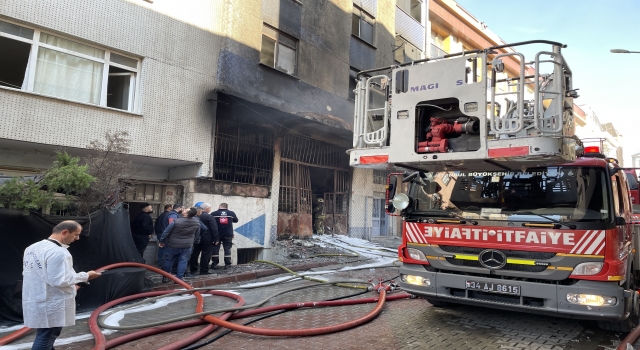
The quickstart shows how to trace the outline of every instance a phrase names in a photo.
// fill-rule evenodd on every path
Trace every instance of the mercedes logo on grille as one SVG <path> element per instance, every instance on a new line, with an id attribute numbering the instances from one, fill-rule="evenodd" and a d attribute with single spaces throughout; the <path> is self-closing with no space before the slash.
<path id="1" fill-rule="evenodd" d="M 500 251 L 488 249 L 481 252 L 478 257 L 479 263 L 486 268 L 491 269 L 500 269 L 504 267 L 507 262 L 507 258 L 505 254 Z"/>

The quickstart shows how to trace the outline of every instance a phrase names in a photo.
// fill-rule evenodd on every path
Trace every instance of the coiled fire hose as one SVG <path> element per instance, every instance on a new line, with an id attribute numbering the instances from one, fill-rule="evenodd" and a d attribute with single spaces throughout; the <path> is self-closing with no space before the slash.
<path id="1" fill-rule="evenodd" d="M 194 290 L 190 285 L 166 272 L 151 266 L 137 263 L 116 263 L 97 269 L 97 271 L 109 270 L 122 267 L 142 267 L 150 271 L 155 272 L 172 280 L 189 291 L 179 291 L 179 293 L 192 292 L 197 299 L 196 313 L 179 319 L 193 318 L 201 315 L 203 320 L 215 325 L 242 332 L 261 335 L 278 336 L 306 336 L 326 334 L 352 328 L 370 321 L 380 313 L 387 299 L 386 290 L 380 289 L 380 298 L 370 298 L 359 302 L 351 300 L 330 304 L 320 304 L 324 306 L 335 306 L 341 303 L 348 305 L 352 303 L 377 302 L 376 307 L 366 315 L 355 320 L 335 325 L 324 327 L 294 330 L 278 329 L 269 329 L 249 327 L 229 322 L 222 318 L 214 317 L 209 314 L 226 311 L 234 311 L 239 308 L 248 308 L 239 306 L 232 308 L 203 312 L 204 300 L 199 290 L 211 290 L 211 287 Z M 138 294 L 118 299 L 104 305 L 94 311 L 89 320 L 89 328 L 95 339 L 95 349 L 105 349 L 107 344 L 104 336 L 98 327 L 98 316 L 107 309 L 123 302 L 149 296 L 155 296 L 175 294 L 167 291 Z M 137 339 L 141 337 L 183 327 L 186 322 L 181 322 L 181 325 L 170 325 L 125 335 L 123 340 L 114 339 L 110 346 L 115 346 L 134 339 L 125 340 L 128 337 Z M 18 339 L 28 333 L 30 329 L 26 327 L 0 339 L 0 346 Z M 206 331 L 201 331 L 188 338 L 195 338 L 192 342 L 210 333 L 214 328 Z M 280 307 L 289 308 L 310 307 L 311 303 L 305 303 L 301 307 L 299 303 L 285 305 Z M 399 294 L 392 299 L 408 298 L 409 294 Z M 338 281 L 342 283 L 366 283 L 359 281 Z M 328 282 L 324 282 L 314 286 L 334 284 L 338 282 Z M 184 338 L 180 346 L 189 345 Z M 171 320 L 160 322 L 162 325 L 176 320 Z M 292 288 L 286 291 L 298 290 L 303 288 Z M 261 312 L 270 312 L 274 307 L 269 307 L 267 311 Z M 237 299 L 240 305 L 242 299 Z M 189 323 L 195 325 L 194 320 Z M 200 320 L 195 321 L 202 324 Z M 312 286 L 302 286 L 307 288 Z"/>
<path id="2" fill-rule="evenodd" d="M 151 297 L 168 294 L 176 294 L 169 291 L 161 291 L 157 292 L 150 292 L 133 295 L 117 299 L 101 306 L 92 313 L 88 322 L 91 333 L 94 335 L 95 343 L 94 349 L 108 349 L 136 339 L 169 331 L 207 323 L 202 320 L 194 320 L 199 323 L 192 324 L 194 321 L 177 323 L 145 330 L 125 335 L 114 339 L 107 342 L 104 336 L 97 326 L 96 322 L 99 315 L 104 311 L 111 307 L 120 303 L 144 297 Z M 214 331 L 219 326 L 211 325 L 194 334 L 175 343 L 166 346 L 161 349 L 165 350 L 176 350 L 188 345 L 198 340 Z M 219 291 L 211 291 L 211 294 L 229 297 L 238 300 L 237 306 L 244 305 L 244 299 L 240 296 L 229 292 Z M 221 318 L 227 319 L 233 314 L 229 312 L 222 315 Z"/>

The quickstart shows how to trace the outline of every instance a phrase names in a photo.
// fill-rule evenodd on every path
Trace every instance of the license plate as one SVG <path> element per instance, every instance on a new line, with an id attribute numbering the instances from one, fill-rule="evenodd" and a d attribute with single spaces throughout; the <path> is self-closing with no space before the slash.
<path id="1" fill-rule="evenodd" d="M 472 281 L 466 280 L 466 289 L 493 293 L 497 293 L 513 295 L 520 295 L 521 291 L 521 287 L 518 285 L 514 285 L 498 283 L 484 282 Z"/>

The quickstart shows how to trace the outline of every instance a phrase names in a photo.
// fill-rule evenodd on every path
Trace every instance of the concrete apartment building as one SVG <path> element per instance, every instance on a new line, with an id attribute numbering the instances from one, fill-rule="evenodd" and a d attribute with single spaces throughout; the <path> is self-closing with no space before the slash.
<path id="1" fill-rule="evenodd" d="M 92 140 L 103 140 L 106 131 L 127 131 L 133 141 L 127 158 L 132 161 L 132 177 L 140 184 L 124 198 L 130 203 L 151 202 L 157 215 L 164 203 L 227 202 L 241 220 L 235 227 L 234 263 L 269 255 L 270 242 L 279 237 L 311 235 L 313 200 L 324 199 L 328 231 L 361 236 L 370 235 L 373 209 L 373 172 L 349 169 L 346 151 L 351 145 L 354 76 L 357 71 L 392 64 L 399 53 L 420 59 L 426 46 L 427 2 L 416 0 L 334 0 L 312 1 L 282 0 L 192 0 L 185 3 L 166 0 L 58 0 L 54 1 L 4 0 L 0 7 L 0 175 L 9 176 L 36 174 L 52 165 L 54 151 L 61 149 L 81 157 Z M 396 42 L 407 44 L 395 51 Z M 132 218 L 138 206 L 131 205 Z"/>
<path id="2" fill-rule="evenodd" d="M 621 166 L 624 166 L 623 148 L 621 143 L 623 135 L 614 127 L 613 123 L 601 123 L 596 113 L 587 105 L 574 106 L 574 117 L 576 121 L 576 129 L 575 134 L 584 142 L 585 146 L 596 146 L 600 147 L 602 153 L 608 157 L 616 158 Z"/>
<path id="3" fill-rule="evenodd" d="M 632 162 L 631 167 L 636 168 L 640 168 L 640 153 L 636 153 L 631 156 L 631 160 Z"/>
<path id="4" fill-rule="evenodd" d="M 378 235 L 400 235 L 398 222 L 384 213 L 384 183 L 387 172 L 349 168 L 346 150 L 352 147 L 354 77 L 358 71 L 459 51 L 504 44 L 498 36 L 452 0 L 242 0 L 191 0 L 184 2 L 165 0 L 0 0 L 0 175 L 9 176 L 35 174 L 50 166 L 57 148 L 82 157 L 90 141 L 103 139 L 106 131 L 127 131 L 131 137 L 132 177 L 140 184 L 124 198 L 130 203 L 147 202 L 154 204 L 156 216 L 164 203 L 226 202 L 241 220 L 235 227 L 234 263 L 269 257 L 272 240 L 284 237 L 304 237 L 313 233 L 313 203 L 323 199 L 326 231 L 366 238 Z M 506 77 L 516 73 L 518 61 L 506 60 Z M 137 205 L 131 205 L 131 217 L 137 215 Z M 153 261 L 153 248 L 146 260 Z"/>

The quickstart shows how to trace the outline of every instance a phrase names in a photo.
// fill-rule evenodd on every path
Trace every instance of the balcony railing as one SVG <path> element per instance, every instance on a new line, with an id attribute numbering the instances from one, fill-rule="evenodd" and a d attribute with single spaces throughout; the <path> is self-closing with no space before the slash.
<path id="1" fill-rule="evenodd" d="M 429 58 L 440 57 L 448 54 L 449 53 L 445 51 L 433 44 L 430 44 L 429 47 Z"/>
<path id="2" fill-rule="evenodd" d="M 422 51 L 424 50 L 425 42 L 425 28 L 422 24 L 405 12 L 400 8 L 396 6 L 396 32 L 412 44 Z"/>

